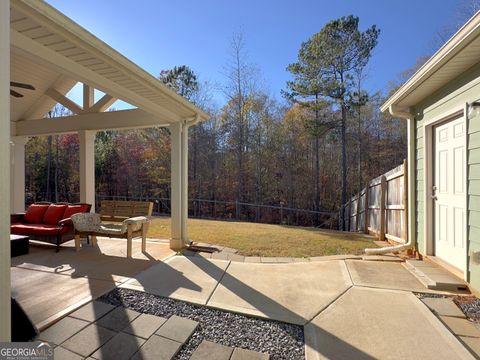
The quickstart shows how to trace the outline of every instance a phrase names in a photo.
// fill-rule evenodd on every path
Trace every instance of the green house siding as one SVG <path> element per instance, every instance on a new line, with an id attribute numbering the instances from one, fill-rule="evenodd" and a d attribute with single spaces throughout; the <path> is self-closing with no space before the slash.
<path id="1" fill-rule="evenodd" d="M 414 107 L 416 126 L 415 142 L 416 156 L 416 177 L 415 181 L 416 187 L 416 238 L 418 251 L 423 255 L 425 247 L 424 225 L 425 221 L 424 212 L 424 181 L 426 168 L 424 158 L 424 123 L 453 111 L 463 105 L 480 99 L 480 64 L 473 67 L 447 86 L 441 89 Z M 467 252 L 480 251 L 480 114 L 477 110 L 467 121 L 467 177 L 468 181 L 467 204 L 467 222 L 468 226 L 467 237 Z M 473 287 L 480 291 L 480 265 L 473 264 L 467 259 L 467 278 Z"/>

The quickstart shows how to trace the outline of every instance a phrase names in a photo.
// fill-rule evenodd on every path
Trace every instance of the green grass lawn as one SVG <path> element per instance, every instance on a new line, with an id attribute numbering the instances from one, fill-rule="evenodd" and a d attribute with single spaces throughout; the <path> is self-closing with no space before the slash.
<path id="1" fill-rule="evenodd" d="M 368 247 L 376 247 L 372 237 L 362 234 L 303 227 L 288 226 L 242 222 L 188 219 L 189 238 L 194 241 L 220 245 L 238 249 L 241 255 L 252 256 L 311 257 L 316 256 L 344 254 L 361 254 Z M 148 236 L 154 238 L 170 238 L 170 218 L 158 217 L 153 219 L 149 228 Z"/>

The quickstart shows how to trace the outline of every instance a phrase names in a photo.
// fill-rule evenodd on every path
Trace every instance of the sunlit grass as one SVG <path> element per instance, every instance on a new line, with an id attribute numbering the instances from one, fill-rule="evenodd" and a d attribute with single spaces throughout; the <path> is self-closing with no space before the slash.
<path id="1" fill-rule="evenodd" d="M 240 222 L 188 219 L 189 238 L 194 241 L 220 245 L 238 249 L 240 254 L 248 256 L 270 256 L 303 257 L 344 254 L 361 254 L 368 247 L 376 247 L 372 237 L 362 234 L 303 227 L 288 226 Z M 170 218 L 159 217 L 153 219 L 149 229 L 148 236 L 154 238 L 170 238 Z"/>

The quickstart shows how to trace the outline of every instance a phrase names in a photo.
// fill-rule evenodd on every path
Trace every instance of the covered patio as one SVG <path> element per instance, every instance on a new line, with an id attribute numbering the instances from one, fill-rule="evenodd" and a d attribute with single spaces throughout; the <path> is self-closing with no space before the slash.
<path id="1" fill-rule="evenodd" d="M 9 213 L 25 211 L 25 145 L 29 137 L 65 133 L 78 133 L 80 147 L 80 201 L 95 205 L 95 165 L 94 144 L 96 132 L 106 130 L 121 130 L 154 127 L 169 127 L 171 136 L 171 236 L 169 247 L 176 250 L 181 249 L 188 240 L 187 222 L 188 200 L 188 128 L 207 119 L 208 115 L 169 89 L 158 80 L 52 7 L 42 1 L 7 0 L 0 3 L 0 48 L 3 54 L 0 69 L 1 90 L 0 95 L 0 161 L 5 165 L 0 176 L 0 235 L 7 240 L 10 232 Z M 10 273 L 10 241 L 2 241 L 0 246 L 0 285 L 2 289 L 0 301 L 1 317 L 0 340 L 10 339 L 9 305 Z M 73 115 L 58 118 L 45 118 L 46 114 L 57 102 L 69 110 Z M 83 103 L 78 105 L 65 95 L 79 82 L 83 84 Z M 106 111 L 118 99 L 131 105 L 134 109 L 115 111 Z M 10 87 L 11 82 L 26 84 L 34 89 Z M 95 89 L 105 94 L 99 99 L 95 99 Z"/>

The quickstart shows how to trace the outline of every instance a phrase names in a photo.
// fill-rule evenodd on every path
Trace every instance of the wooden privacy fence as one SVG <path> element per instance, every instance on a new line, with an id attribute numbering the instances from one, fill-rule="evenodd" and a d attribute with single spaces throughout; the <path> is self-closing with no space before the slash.
<path id="1" fill-rule="evenodd" d="M 359 231 L 372 234 L 376 236 L 381 240 L 387 239 L 399 243 L 405 243 L 407 240 L 407 221 L 408 217 L 407 194 L 407 163 L 405 159 L 403 164 L 370 181 L 362 191 L 354 196 L 345 204 L 343 208 L 345 219 L 345 228 L 349 231 Z"/>

